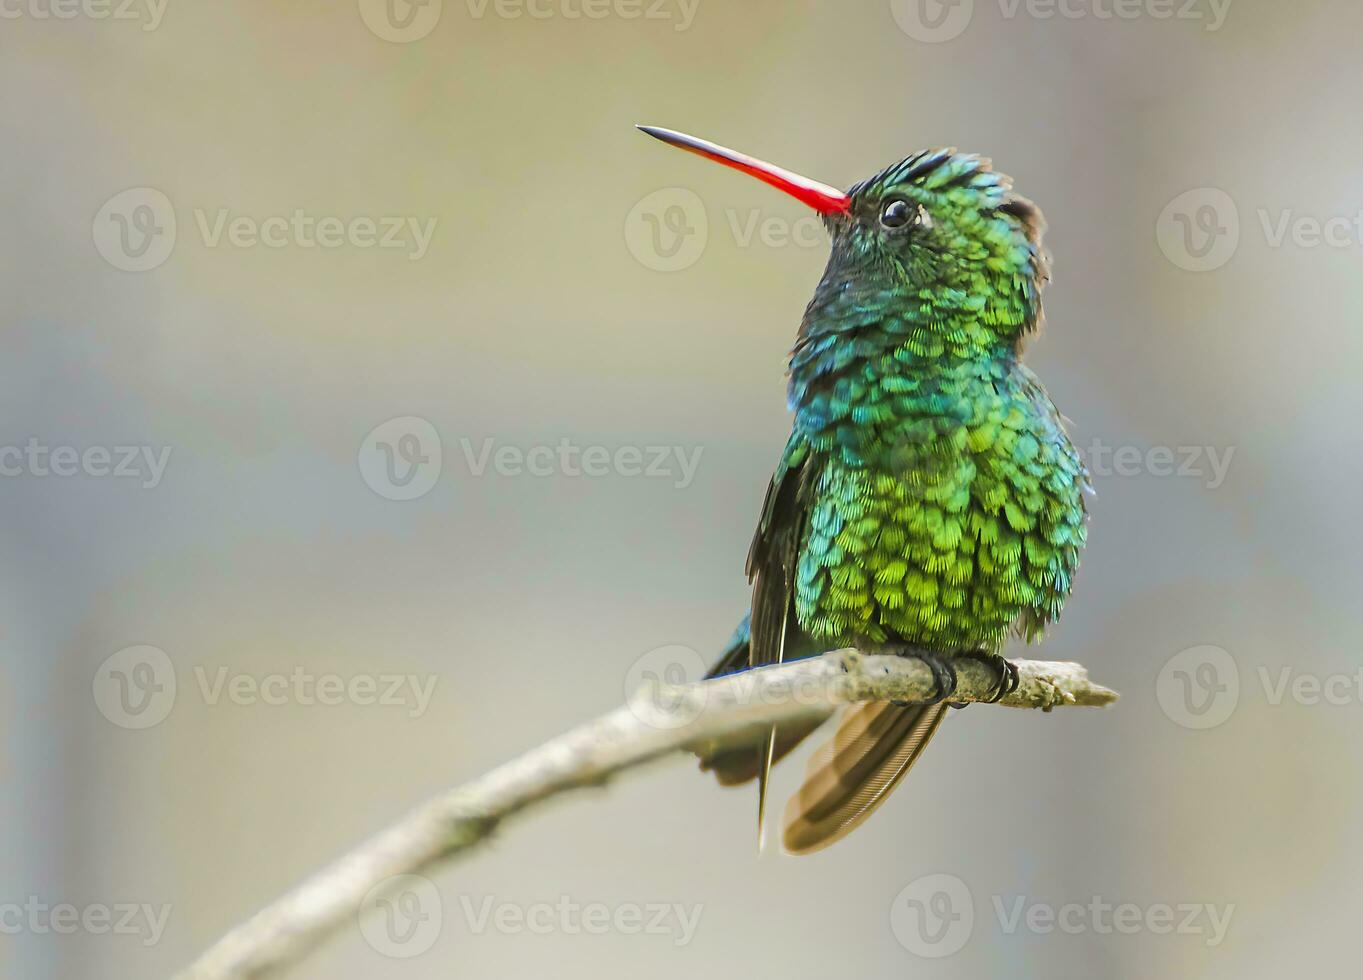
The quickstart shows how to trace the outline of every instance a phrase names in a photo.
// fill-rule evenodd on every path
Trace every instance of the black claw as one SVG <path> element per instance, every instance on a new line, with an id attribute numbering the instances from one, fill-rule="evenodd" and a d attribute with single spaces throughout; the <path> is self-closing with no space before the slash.
<path id="1" fill-rule="evenodd" d="M 915 655 L 931 669 L 936 685 L 936 689 L 932 698 L 924 703 L 929 704 L 938 704 L 948 699 L 955 691 L 957 684 L 957 674 L 954 666 L 947 659 L 936 653 L 925 651 L 915 651 Z"/>
<path id="2" fill-rule="evenodd" d="M 1020 685 L 1020 679 L 1018 667 L 1011 660 L 1003 659 L 1003 663 L 1005 668 L 1005 676 L 1002 682 L 1004 689 L 1000 697 L 1005 697 L 1016 691 Z"/>
<path id="3" fill-rule="evenodd" d="M 916 658 L 929 667 L 933 674 L 936 688 L 931 698 L 925 701 L 895 701 L 889 702 L 900 707 L 906 707 L 938 704 L 948 699 L 955 692 L 958 681 L 956 669 L 949 658 L 934 652 L 911 646 L 907 646 L 893 650 L 899 656 Z M 964 707 L 960 704 L 951 704 L 952 707 Z"/>
<path id="4" fill-rule="evenodd" d="M 999 674 L 999 683 L 992 695 L 986 699 L 982 699 L 982 703 L 996 703 L 1016 690 L 1019 685 L 1019 673 L 1015 664 L 1000 655 L 982 650 L 963 651 L 959 656 L 984 663 Z"/>

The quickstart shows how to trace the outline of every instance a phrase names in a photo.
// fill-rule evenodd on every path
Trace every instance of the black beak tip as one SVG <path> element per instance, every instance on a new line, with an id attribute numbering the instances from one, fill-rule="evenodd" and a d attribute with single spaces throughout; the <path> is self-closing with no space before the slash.
<path id="1" fill-rule="evenodd" d="M 717 152 L 726 157 L 732 156 L 733 152 L 687 134 L 663 127 L 641 124 L 635 124 L 638 130 L 668 145 L 682 149 L 713 156 Z"/>

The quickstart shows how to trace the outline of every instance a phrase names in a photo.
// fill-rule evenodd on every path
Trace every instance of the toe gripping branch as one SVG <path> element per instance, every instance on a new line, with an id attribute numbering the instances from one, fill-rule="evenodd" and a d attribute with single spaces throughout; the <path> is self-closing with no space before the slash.
<path id="1" fill-rule="evenodd" d="M 939 654 L 921 651 L 916 654 L 932 671 L 936 685 L 936 689 L 932 698 L 926 704 L 937 704 L 946 700 L 955 692 L 958 681 L 956 669 L 950 661 Z"/>
<path id="2" fill-rule="evenodd" d="M 914 703 L 930 705 L 938 704 L 946 700 L 955 692 L 958 681 L 956 669 L 949 659 L 940 654 L 919 648 L 906 648 L 901 655 L 918 659 L 932 671 L 936 687 L 933 696 L 927 701 Z M 911 702 L 893 702 L 900 706 L 908 706 Z"/>
<path id="3" fill-rule="evenodd" d="M 1019 673 L 1015 664 L 998 654 L 982 650 L 963 651 L 951 657 L 918 648 L 912 648 L 905 651 L 903 655 L 917 658 L 931 669 L 937 686 L 932 698 L 920 704 L 934 705 L 949 700 L 956 690 L 958 682 L 957 672 L 952 660 L 956 658 L 975 660 L 984 664 L 999 675 L 998 685 L 989 698 L 983 699 L 981 703 L 996 703 L 1016 690 L 1019 685 Z M 954 702 L 949 706 L 962 709 L 968 703 Z M 894 702 L 906 707 L 908 702 Z"/>
<path id="4" fill-rule="evenodd" d="M 1019 683 L 1019 674 L 1017 666 L 1009 660 L 998 654 L 982 650 L 970 650 L 958 654 L 960 658 L 975 660 L 984 664 L 999 674 L 999 683 L 993 694 L 981 702 L 993 704 L 1017 690 Z"/>

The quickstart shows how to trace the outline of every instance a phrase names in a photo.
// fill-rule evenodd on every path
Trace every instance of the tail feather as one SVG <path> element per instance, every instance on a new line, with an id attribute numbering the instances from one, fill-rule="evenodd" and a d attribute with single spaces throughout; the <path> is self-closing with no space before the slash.
<path id="1" fill-rule="evenodd" d="M 757 779 L 766 756 L 765 752 L 754 752 L 750 746 L 700 756 L 701 771 L 714 772 L 719 783 L 724 786 L 742 785 Z M 771 764 L 776 764 L 793 750 L 822 723 L 814 722 L 796 725 L 788 724 L 778 726 L 775 740 L 771 745 Z"/>
<path id="2" fill-rule="evenodd" d="M 779 726 L 773 725 L 769 730 L 767 739 L 763 744 L 759 761 L 758 780 L 757 845 L 760 854 L 764 843 L 764 827 L 767 791 L 771 768 L 775 760 L 775 750 L 779 737 Z M 785 657 L 787 633 L 790 618 L 787 614 L 782 619 L 778 643 L 775 651 L 774 662 L 778 664 L 784 662 Z M 750 643 L 749 654 L 750 666 L 759 666 L 760 662 L 755 654 L 755 649 Z"/>
<path id="3" fill-rule="evenodd" d="M 698 753 L 701 771 L 714 772 L 719 783 L 724 786 L 738 786 L 758 779 L 763 770 L 778 762 L 798 746 L 821 722 L 779 726 L 773 739 L 769 737 L 766 748 L 755 752 L 749 747 L 716 752 L 708 754 Z M 749 668 L 749 620 L 746 616 L 739 625 L 719 659 L 706 675 L 706 680 Z"/>
<path id="4" fill-rule="evenodd" d="M 811 853 L 836 842 L 860 825 L 879 807 L 920 756 L 945 717 L 946 704 L 901 706 L 874 702 L 849 710 L 834 736 L 811 757 L 805 782 L 787 804 L 784 817 L 783 845 L 792 854 Z"/>
<path id="5" fill-rule="evenodd" d="M 847 710 L 832 738 L 811 757 L 805 781 L 785 808 L 783 839 L 784 849 L 793 854 L 811 853 L 833 844 L 859 826 L 882 804 L 920 756 L 945 717 L 946 705 L 898 705 L 874 702 Z M 733 786 L 759 781 L 759 829 L 765 801 L 766 778 L 771 766 L 793 751 L 820 723 L 779 726 L 756 752 L 750 747 L 697 753 L 702 771 L 713 772 L 721 785 Z M 745 617 L 714 667 L 705 675 L 709 679 L 750 668 L 749 622 Z"/>

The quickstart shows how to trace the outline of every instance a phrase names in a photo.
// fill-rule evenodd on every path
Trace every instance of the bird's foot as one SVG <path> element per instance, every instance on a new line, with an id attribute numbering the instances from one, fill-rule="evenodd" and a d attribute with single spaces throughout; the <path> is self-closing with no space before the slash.
<path id="1" fill-rule="evenodd" d="M 1019 675 L 1017 665 L 998 654 L 982 650 L 971 650 L 958 653 L 958 657 L 979 661 L 998 673 L 1000 679 L 997 687 L 988 699 L 982 699 L 981 703 L 996 703 L 1016 690 L 1019 685 Z M 956 703 L 952 707 L 966 707 L 965 703 Z"/>
<path id="2" fill-rule="evenodd" d="M 892 702 L 900 706 L 907 706 L 911 704 L 924 704 L 929 705 L 938 704 L 948 699 L 955 691 L 957 684 L 957 676 L 955 668 L 948 658 L 934 652 L 914 647 L 908 647 L 896 652 L 900 655 L 919 659 L 932 670 L 936 688 L 931 698 L 923 702 Z"/>

